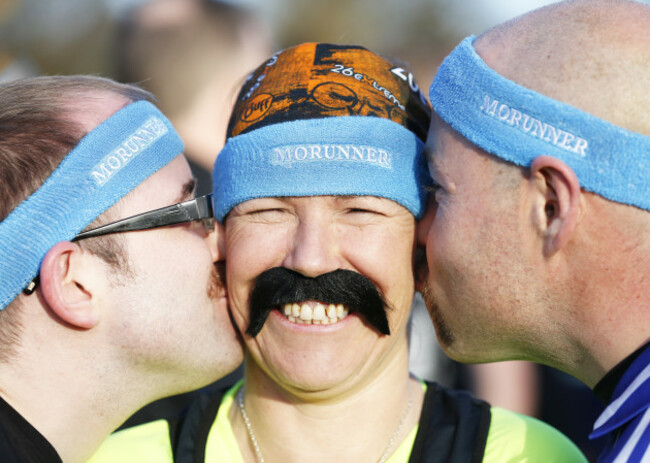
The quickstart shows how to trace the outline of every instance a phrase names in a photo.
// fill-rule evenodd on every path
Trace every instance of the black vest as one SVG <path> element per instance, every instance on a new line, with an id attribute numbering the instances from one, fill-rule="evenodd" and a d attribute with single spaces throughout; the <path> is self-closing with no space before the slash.
<path id="1" fill-rule="evenodd" d="M 480 463 L 483 459 L 491 417 L 489 404 L 472 396 L 467 392 L 450 389 L 433 382 L 427 382 L 427 389 L 417 432 L 409 463 Z M 170 421 L 170 437 L 175 463 L 205 463 L 205 449 L 209 432 L 216 418 L 225 390 L 199 395 L 190 406 L 187 413 L 182 419 Z"/>

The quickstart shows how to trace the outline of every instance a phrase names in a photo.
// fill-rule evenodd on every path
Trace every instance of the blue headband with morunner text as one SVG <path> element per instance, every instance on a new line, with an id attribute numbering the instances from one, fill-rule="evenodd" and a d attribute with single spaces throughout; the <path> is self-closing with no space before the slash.
<path id="1" fill-rule="evenodd" d="M 650 137 L 626 130 L 581 110 L 550 98 L 521 86 L 505 78 L 487 66 L 473 48 L 474 37 L 468 37 L 442 62 L 430 90 L 430 99 L 435 112 L 455 130 L 471 142 L 486 151 L 507 161 L 526 167 L 539 155 L 549 155 L 560 159 L 573 169 L 584 189 L 614 201 L 650 210 Z"/>
<path id="2" fill-rule="evenodd" d="M 430 120 L 430 108 L 409 71 L 359 46 L 318 43 L 306 43 L 278 52 L 254 71 L 242 87 L 231 114 L 225 146 L 217 158 L 213 172 L 213 187 L 215 218 L 221 222 L 234 206 L 249 199 L 268 197 L 337 195 L 368 195 L 390 199 L 404 206 L 417 218 L 424 213 L 427 193 L 423 187 L 430 183 L 423 151 L 424 141 Z"/>
<path id="3" fill-rule="evenodd" d="M 95 219 L 138 185 L 183 152 L 183 143 L 165 116 L 152 103 L 141 101 L 128 105 L 103 122 L 84 137 L 40 187 L 9 214 L 0 224 L 0 310 L 5 308 L 38 273 L 41 262 L 49 250 L 58 242 L 72 239 Z"/>
<path id="4" fill-rule="evenodd" d="M 270 125 L 231 138 L 217 158 L 213 174 L 215 205 L 215 218 L 222 222 L 227 213 L 237 204 L 251 199 L 269 197 L 336 195 L 367 195 L 388 198 L 406 207 L 414 216 L 419 217 L 424 213 L 427 192 L 421 187 L 429 182 L 423 154 L 423 142 L 407 129 L 389 120 L 377 117 L 342 116 L 316 119 L 297 120 Z"/>

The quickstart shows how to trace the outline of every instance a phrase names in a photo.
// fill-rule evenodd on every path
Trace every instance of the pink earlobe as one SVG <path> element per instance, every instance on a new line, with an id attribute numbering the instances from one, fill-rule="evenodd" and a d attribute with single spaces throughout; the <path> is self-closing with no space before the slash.
<path id="1" fill-rule="evenodd" d="M 75 272 L 81 271 L 73 266 L 78 265 L 79 248 L 74 244 L 68 241 L 58 243 L 49 250 L 41 264 L 40 275 L 41 291 L 43 298 L 53 313 L 62 321 L 77 328 L 88 329 L 93 327 L 97 322 L 97 314 L 92 305 L 92 296 L 75 278 Z"/>
<path id="2" fill-rule="evenodd" d="M 69 253 L 74 252 L 74 245 L 68 241 L 58 243 L 50 249 L 43 260 L 40 270 L 40 279 L 41 291 L 45 299 L 50 306 L 57 303 L 58 300 L 62 299 L 62 291 L 61 284 L 64 279 L 67 272 L 67 262 L 69 259 Z"/>
<path id="3" fill-rule="evenodd" d="M 563 248 L 569 241 L 579 219 L 580 211 L 580 202 L 582 194 L 580 183 L 573 169 L 561 160 L 550 156 L 540 156 L 535 158 L 530 167 L 532 176 L 541 175 L 545 180 L 545 207 L 544 214 L 547 218 L 547 222 L 545 252 L 550 255 Z"/>

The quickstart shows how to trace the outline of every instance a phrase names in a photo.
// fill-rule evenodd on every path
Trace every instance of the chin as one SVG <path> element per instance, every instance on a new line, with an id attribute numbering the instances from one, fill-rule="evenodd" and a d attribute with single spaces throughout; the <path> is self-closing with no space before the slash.
<path id="1" fill-rule="evenodd" d="M 308 396 L 312 400 L 323 399 L 340 396 L 340 391 L 345 388 L 346 380 L 339 375 L 335 378 L 332 377 L 331 370 L 321 369 L 318 375 L 301 372 L 288 375 L 284 375 L 278 379 L 278 385 L 287 391 L 297 396 Z M 327 374 L 328 370 L 331 374 Z"/>
<path id="2" fill-rule="evenodd" d="M 462 339 L 457 338 L 449 345 L 441 345 L 445 354 L 453 360 L 461 363 L 470 364 L 488 363 L 509 360 L 513 357 L 499 356 L 500 348 L 485 343 L 469 345 L 463 342 Z"/>
<path id="3" fill-rule="evenodd" d="M 338 352 L 330 356 L 322 352 L 317 355 L 313 356 L 299 354 L 295 356 L 285 356 L 280 360 L 271 365 L 266 365 L 267 374 L 274 382 L 287 391 L 294 393 L 321 393 L 326 396 L 329 391 L 335 391 L 342 387 L 362 366 L 341 362 Z"/>

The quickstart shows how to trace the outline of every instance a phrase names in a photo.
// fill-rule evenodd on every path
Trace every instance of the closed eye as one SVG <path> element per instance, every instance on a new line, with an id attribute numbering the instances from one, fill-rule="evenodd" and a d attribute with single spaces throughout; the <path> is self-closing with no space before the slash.
<path id="1" fill-rule="evenodd" d="M 434 182 L 433 183 L 424 187 L 425 191 L 428 193 L 429 197 L 433 199 L 437 202 L 439 202 L 440 198 L 440 194 L 443 192 L 443 188 L 438 184 Z"/>
<path id="2" fill-rule="evenodd" d="M 289 210 L 284 208 L 258 208 L 260 209 L 255 209 L 245 212 L 243 215 L 247 217 L 251 220 L 256 222 L 269 223 L 285 222 L 288 220 L 288 216 Z"/>
<path id="3" fill-rule="evenodd" d="M 359 214 L 368 214 L 385 216 L 385 214 L 380 211 L 371 209 L 359 208 L 350 208 L 349 210 L 348 208 L 348 213 Z"/>
<path id="4" fill-rule="evenodd" d="M 433 184 L 424 186 L 424 190 L 428 193 L 435 193 L 441 188 L 439 184 L 433 183 Z"/>
<path id="5" fill-rule="evenodd" d="M 276 208 L 265 208 L 263 209 L 256 209 L 249 211 L 246 212 L 245 215 L 252 216 L 261 215 L 274 214 L 278 214 L 286 211 L 284 210 L 286 209 Z"/>

